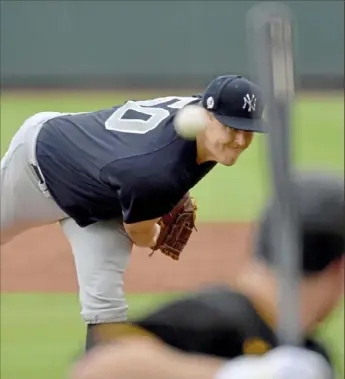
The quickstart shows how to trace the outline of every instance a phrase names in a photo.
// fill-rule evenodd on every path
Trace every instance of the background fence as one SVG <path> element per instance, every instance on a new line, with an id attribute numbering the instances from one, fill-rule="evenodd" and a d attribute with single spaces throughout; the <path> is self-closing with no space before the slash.
<path id="1" fill-rule="evenodd" d="M 210 78 L 223 73 L 235 73 L 247 75 L 249 68 L 245 43 L 245 14 L 255 1 L 60 1 L 1 1 L 1 79 L 3 87 L 69 87 L 90 86 L 118 88 L 129 87 L 139 88 L 188 87 L 203 86 Z M 296 68 L 299 75 L 299 85 L 303 88 L 342 88 L 344 77 L 344 1 L 323 1 L 287 1 L 296 18 L 297 23 L 296 54 Z"/>

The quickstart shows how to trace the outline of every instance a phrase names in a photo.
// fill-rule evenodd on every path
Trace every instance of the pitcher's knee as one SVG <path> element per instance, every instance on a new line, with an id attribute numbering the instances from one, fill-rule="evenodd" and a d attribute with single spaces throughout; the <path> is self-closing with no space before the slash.
<path id="1" fill-rule="evenodd" d="M 124 298 L 125 297 L 108 299 L 103 297 L 97 296 L 92 296 L 88 295 L 87 298 L 82 300 L 82 307 L 81 314 L 85 322 L 89 324 L 107 323 L 116 322 L 123 322 L 127 321 L 127 314 L 128 306 Z"/>

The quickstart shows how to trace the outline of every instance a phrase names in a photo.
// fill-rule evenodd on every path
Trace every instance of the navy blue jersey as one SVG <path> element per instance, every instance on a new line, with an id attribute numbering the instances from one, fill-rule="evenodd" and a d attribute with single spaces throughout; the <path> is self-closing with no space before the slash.
<path id="1" fill-rule="evenodd" d="M 211 162 L 196 164 L 196 141 L 187 141 L 179 137 L 174 131 L 173 120 L 177 110 L 190 103 L 199 102 L 199 97 L 167 97 L 145 101 L 129 101 L 122 105 L 94 112 L 62 115 L 47 121 L 39 133 L 36 151 L 38 163 L 45 179 L 48 188 L 52 196 L 60 207 L 81 226 L 86 226 L 97 221 L 120 217 L 127 223 L 134 223 L 159 217 L 168 212 L 182 197 L 189 190 L 214 167 L 215 163 Z"/>

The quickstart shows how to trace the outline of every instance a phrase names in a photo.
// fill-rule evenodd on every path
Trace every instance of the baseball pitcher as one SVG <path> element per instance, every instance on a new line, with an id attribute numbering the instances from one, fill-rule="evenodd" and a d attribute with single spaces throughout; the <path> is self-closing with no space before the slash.
<path id="1" fill-rule="evenodd" d="M 197 208 L 187 193 L 218 163 L 228 166 L 233 165 L 244 150 L 251 144 L 254 132 L 263 132 L 264 124 L 262 117 L 264 105 L 260 89 L 254 84 L 240 76 L 227 75 L 219 77 L 212 81 L 202 95 L 187 97 L 172 96 L 142 101 L 128 101 L 124 104 L 94 112 L 74 113 L 45 112 L 36 114 L 26 120 L 12 140 L 8 150 L 1 161 L 1 243 L 4 244 L 20 233 L 33 227 L 59 222 L 71 246 L 74 256 L 80 293 L 81 314 L 88 326 L 87 348 L 93 345 L 92 326 L 107 323 L 118 323 L 126 321 L 127 306 L 123 290 L 123 276 L 127 266 L 133 244 L 158 250 L 176 260 L 186 244 L 193 230 Z M 184 139 L 177 135 L 174 125 L 175 112 L 189 104 L 198 104 L 206 110 L 207 118 L 205 127 L 193 141 Z"/>

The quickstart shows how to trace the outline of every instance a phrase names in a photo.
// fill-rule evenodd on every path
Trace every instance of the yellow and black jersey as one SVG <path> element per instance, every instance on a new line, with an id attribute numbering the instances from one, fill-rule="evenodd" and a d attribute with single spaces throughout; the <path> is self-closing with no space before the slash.
<path id="1" fill-rule="evenodd" d="M 135 335 L 148 336 L 162 341 L 173 347 L 186 352 L 206 354 L 221 357 L 227 359 L 235 358 L 242 355 L 261 355 L 278 346 L 278 337 L 256 305 L 244 295 L 227 287 L 214 287 L 209 289 L 192 294 L 166 304 L 157 310 L 139 319 L 134 320 L 126 324 L 103 324 L 97 325 L 98 339 L 107 341 Z M 329 356 L 326 351 L 318 342 L 305 338 L 304 344 L 307 348 L 319 352 L 331 363 Z"/>
<path id="2" fill-rule="evenodd" d="M 172 346 L 187 352 L 202 353 L 227 358 L 234 358 L 241 355 L 263 354 L 278 345 L 278 339 L 273 329 L 265 322 L 263 317 L 247 297 L 226 287 L 215 287 L 183 298 L 168 304 L 143 318 L 133 321 L 134 326 L 157 337 Z M 324 355 L 330 361 L 328 354 L 322 346 L 311 339 L 305 338 L 305 346 Z"/>

